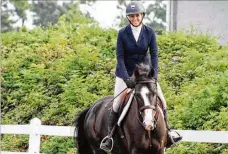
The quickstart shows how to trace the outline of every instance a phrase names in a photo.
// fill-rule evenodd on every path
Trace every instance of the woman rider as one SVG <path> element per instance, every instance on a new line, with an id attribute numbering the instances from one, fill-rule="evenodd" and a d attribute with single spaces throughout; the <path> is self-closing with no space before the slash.
<path id="1" fill-rule="evenodd" d="M 149 48 L 152 67 L 155 71 L 154 79 L 157 81 L 158 67 L 158 50 L 156 40 L 156 36 L 154 31 L 152 28 L 145 25 L 142 22 L 145 15 L 145 10 L 143 6 L 140 2 L 136 1 L 137 2 L 130 2 L 126 9 L 126 14 L 129 24 L 125 27 L 120 30 L 118 34 L 117 40 L 116 55 L 117 58 L 116 75 L 114 94 L 114 98 L 116 96 L 127 87 L 131 89 L 135 87 L 135 84 L 131 77 L 135 68 L 136 64 L 140 62 L 144 59 L 147 54 Z M 118 119 L 117 111 L 118 111 L 121 101 L 121 96 L 126 95 L 123 93 L 114 100 L 112 109 L 109 117 L 108 134 L 110 134 L 113 127 L 116 123 Z M 183 138 L 180 136 L 175 137 L 170 135 L 170 129 L 168 125 L 167 119 L 167 105 L 161 89 L 159 83 L 157 82 L 157 91 L 160 98 L 163 104 L 164 110 L 163 108 L 165 122 L 168 130 L 169 130 L 169 136 L 171 141 L 175 141 L 173 143 L 179 142 Z M 101 143 L 101 148 L 106 151 L 110 151 L 112 145 L 112 141 L 108 139 L 103 143 Z"/>

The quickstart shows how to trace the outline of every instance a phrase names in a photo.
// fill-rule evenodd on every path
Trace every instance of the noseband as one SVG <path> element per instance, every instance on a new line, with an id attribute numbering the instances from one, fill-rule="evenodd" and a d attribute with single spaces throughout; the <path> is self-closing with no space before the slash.
<path id="1" fill-rule="evenodd" d="M 148 83 L 152 83 L 156 84 L 156 81 L 152 80 L 144 80 L 146 81 L 140 81 L 135 83 L 137 84 Z"/>

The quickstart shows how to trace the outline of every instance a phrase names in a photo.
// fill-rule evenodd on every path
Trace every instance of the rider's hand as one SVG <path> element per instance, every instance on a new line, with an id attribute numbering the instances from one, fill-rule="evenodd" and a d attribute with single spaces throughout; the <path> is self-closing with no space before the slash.
<path id="1" fill-rule="evenodd" d="M 132 89 L 135 88 L 135 83 L 131 78 L 127 78 L 125 79 L 124 80 L 125 84 L 126 82 L 127 87 Z"/>

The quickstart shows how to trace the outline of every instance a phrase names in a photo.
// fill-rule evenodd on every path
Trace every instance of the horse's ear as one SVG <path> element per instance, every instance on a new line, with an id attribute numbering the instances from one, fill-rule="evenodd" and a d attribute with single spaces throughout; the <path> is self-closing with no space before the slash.
<path id="1" fill-rule="evenodd" d="M 135 70 L 136 69 L 139 73 L 139 71 L 141 68 L 140 64 L 136 64 Z"/>
<path id="2" fill-rule="evenodd" d="M 153 78 L 155 73 L 155 72 L 154 68 L 151 68 L 150 72 L 148 76 L 150 77 L 148 78 Z"/>

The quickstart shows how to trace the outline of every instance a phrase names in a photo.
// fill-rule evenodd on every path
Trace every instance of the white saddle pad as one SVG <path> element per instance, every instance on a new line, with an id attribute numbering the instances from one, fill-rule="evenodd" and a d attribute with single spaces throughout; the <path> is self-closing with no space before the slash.
<path id="1" fill-rule="evenodd" d="M 133 98 L 135 92 L 134 90 L 131 94 L 126 106 L 124 108 L 119 118 L 117 123 L 118 125 L 119 127 L 121 123 L 121 122 L 125 116 L 129 108 Z"/>

